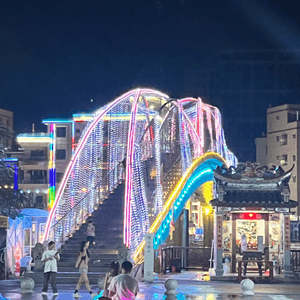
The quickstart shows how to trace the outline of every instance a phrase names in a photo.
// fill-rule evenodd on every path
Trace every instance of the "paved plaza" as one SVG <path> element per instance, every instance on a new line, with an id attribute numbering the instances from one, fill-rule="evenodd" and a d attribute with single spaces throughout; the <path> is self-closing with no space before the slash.
<path id="1" fill-rule="evenodd" d="M 283 300 L 287 299 L 291 300 L 300 299 L 300 282 L 294 281 L 290 283 L 256 284 L 254 288 L 255 296 L 242 297 L 240 284 L 232 282 L 205 282 L 200 280 L 201 274 L 197 272 L 183 272 L 183 273 L 171 275 L 157 276 L 152 284 L 143 282 L 139 283 L 140 289 L 137 299 L 152 300 L 158 300 L 163 299 L 165 290 L 164 286 L 164 282 L 168 279 L 172 278 L 178 280 L 177 299 L 209 300 L 242 299 L 264 299 Z M 42 286 L 36 286 L 34 290 L 34 294 L 20 294 L 20 283 L 16 280 L 10 280 L 8 281 L 0 281 L 0 291 L 4 297 L 13 300 L 21 299 L 24 300 L 48 300 L 46 299 L 65 300 L 74 299 L 72 295 L 74 291 L 75 285 L 58 285 L 59 296 L 53 297 L 50 291 L 46 297 L 41 295 Z M 83 286 L 80 293 L 83 300 L 91 299 L 89 294 Z M 93 292 L 99 288 L 92 286 Z M 50 285 L 48 290 L 51 291 Z"/>

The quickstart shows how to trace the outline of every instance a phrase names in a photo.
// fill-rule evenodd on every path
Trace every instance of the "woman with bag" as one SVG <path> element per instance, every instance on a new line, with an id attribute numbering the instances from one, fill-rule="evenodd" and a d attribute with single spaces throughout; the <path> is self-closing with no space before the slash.
<path id="1" fill-rule="evenodd" d="M 89 284 L 89 280 L 87 275 L 88 271 L 88 265 L 90 258 L 90 253 L 88 249 L 89 245 L 89 242 L 82 241 L 81 245 L 81 249 L 75 265 L 76 268 L 79 268 L 79 272 L 81 275 L 76 286 L 76 289 L 73 295 L 73 297 L 78 298 L 82 297 L 81 296 L 78 292 L 83 282 L 84 282 L 86 287 L 91 295 L 92 298 L 94 295 Z"/>

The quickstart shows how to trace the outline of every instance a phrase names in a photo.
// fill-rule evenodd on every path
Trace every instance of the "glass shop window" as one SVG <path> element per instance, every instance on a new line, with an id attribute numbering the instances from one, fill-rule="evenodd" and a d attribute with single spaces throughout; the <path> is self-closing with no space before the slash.
<path id="1" fill-rule="evenodd" d="M 32 223 L 32 231 L 31 242 L 31 246 L 34 247 L 37 242 L 37 226 L 36 228 L 37 224 L 36 223 Z"/>

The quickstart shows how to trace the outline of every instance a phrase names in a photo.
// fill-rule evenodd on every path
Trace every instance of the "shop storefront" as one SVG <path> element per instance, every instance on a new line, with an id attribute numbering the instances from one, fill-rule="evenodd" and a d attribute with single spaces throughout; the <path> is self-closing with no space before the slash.
<path id="1" fill-rule="evenodd" d="M 44 210 L 27 208 L 22 210 L 20 214 L 14 219 L 8 218 L 9 226 L 7 233 L 7 269 L 10 274 L 20 275 L 20 259 L 26 256 L 31 256 L 32 249 L 33 249 L 37 242 L 42 242 L 46 223 L 47 219 L 49 213 Z"/>
<path id="2" fill-rule="evenodd" d="M 230 269 L 225 271 L 236 274 L 238 266 L 237 262 L 243 260 L 243 254 L 241 242 L 242 238 L 246 240 L 244 246 L 249 253 L 263 258 L 264 261 L 270 261 L 274 262 L 276 272 L 290 272 L 290 218 L 293 208 L 297 207 L 297 202 L 290 200 L 288 183 L 290 176 L 290 171 L 285 173 L 279 168 L 272 170 L 255 168 L 252 164 L 238 172 L 232 169 L 216 169 L 215 174 L 217 198 L 209 202 L 215 209 L 214 237 L 215 245 L 215 263 L 216 275 L 223 275 L 223 265 L 225 258 L 230 264 Z M 250 270 L 253 264 L 256 268 L 256 263 L 254 262 L 249 265 Z"/>

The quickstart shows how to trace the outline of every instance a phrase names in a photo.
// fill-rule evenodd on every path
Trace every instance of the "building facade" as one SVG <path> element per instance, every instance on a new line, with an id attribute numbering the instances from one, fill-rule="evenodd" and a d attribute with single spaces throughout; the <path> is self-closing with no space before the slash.
<path id="1" fill-rule="evenodd" d="M 291 193 L 290 198 L 300 203 L 300 186 L 299 188 L 300 180 L 300 166 L 299 162 L 300 152 L 300 145 L 299 141 L 300 137 L 300 105 L 292 104 L 285 104 L 275 107 L 269 108 L 267 111 L 267 136 L 256 139 L 256 161 L 263 165 L 266 165 L 270 167 L 274 165 L 279 165 L 286 171 L 293 167 L 291 178 L 289 185 Z M 299 204 L 297 210 L 297 215 L 300 216 Z"/>
<path id="2" fill-rule="evenodd" d="M 5 128 L 12 134 L 13 130 L 13 112 L 3 109 L 0 108 L 0 127 L 4 127 Z M 3 148 L 7 150 L 11 149 L 13 140 L 13 136 L 4 136 L 0 135 L 0 148 Z"/>
<path id="3" fill-rule="evenodd" d="M 73 155 L 81 135 L 88 121 L 91 119 L 92 115 L 82 114 L 76 114 L 70 119 L 47 119 L 42 121 L 47 127 L 47 133 L 32 133 L 18 134 L 17 141 L 21 147 L 18 152 L 11 153 L 11 155 L 18 158 L 19 164 L 19 189 L 23 192 L 28 194 L 32 197 L 34 207 L 47 209 L 51 208 L 55 199 L 55 194 L 59 186 L 69 162 Z"/>
<path id="4" fill-rule="evenodd" d="M 215 67 L 204 68 L 200 70 L 192 69 L 186 70 L 184 74 L 185 86 L 185 92 L 189 94 L 201 95 L 204 101 L 218 107 L 222 113 L 224 125 L 224 130 L 227 134 L 228 145 L 241 161 L 254 161 L 255 146 L 254 143 L 249 144 L 249 139 L 253 140 L 265 130 L 265 112 L 269 106 L 273 107 L 287 103 L 296 104 L 299 102 L 300 90 L 300 75 L 299 50 L 291 51 L 259 50 L 233 50 L 231 51 L 222 51 L 211 56 L 212 60 L 209 65 Z"/>

